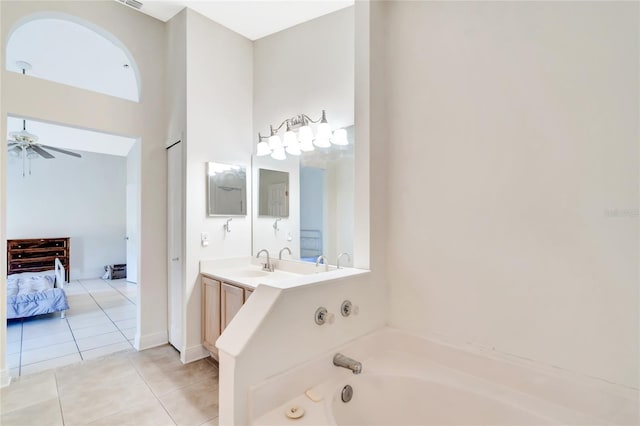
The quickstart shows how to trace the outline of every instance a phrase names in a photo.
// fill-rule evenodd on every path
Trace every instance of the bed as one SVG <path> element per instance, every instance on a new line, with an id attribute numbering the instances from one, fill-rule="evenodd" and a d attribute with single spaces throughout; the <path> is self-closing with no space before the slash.
<path id="1" fill-rule="evenodd" d="M 64 288 L 66 271 L 60 260 L 57 257 L 54 261 L 54 269 L 49 271 L 27 272 L 12 274 L 7 277 L 7 319 L 22 318 L 61 311 L 61 318 L 65 318 L 65 312 L 69 307 Z"/>

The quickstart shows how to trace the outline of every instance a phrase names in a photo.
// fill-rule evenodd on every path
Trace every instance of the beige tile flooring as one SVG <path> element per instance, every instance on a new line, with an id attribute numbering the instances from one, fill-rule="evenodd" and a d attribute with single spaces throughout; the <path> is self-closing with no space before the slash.
<path id="1" fill-rule="evenodd" d="M 11 385 L 1 390 L 1 411 L 0 422 L 3 426 L 86 425 L 218 425 L 218 367 L 212 359 L 205 359 L 185 365 L 180 362 L 178 352 L 170 345 L 138 352 L 130 349 L 106 356 L 47 371 L 16 377 Z"/>
<path id="2" fill-rule="evenodd" d="M 55 313 L 22 319 L 9 320 L 7 324 L 7 359 L 11 376 L 15 377 L 75 363 L 80 361 L 104 356 L 108 354 L 131 348 L 136 330 L 136 306 L 137 286 L 124 280 L 83 279 L 71 281 L 65 288 L 70 308 L 66 313 L 66 319 L 60 319 L 60 313 Z"/>

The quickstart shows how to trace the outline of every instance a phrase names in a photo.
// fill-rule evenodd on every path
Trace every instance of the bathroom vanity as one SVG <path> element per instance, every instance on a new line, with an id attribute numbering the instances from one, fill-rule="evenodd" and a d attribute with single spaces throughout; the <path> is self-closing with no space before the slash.
<path id="1" fill-rule="evenodd" d="M 202 297 L 202 346 L 211 353 L 214 358 L 218 360 L 218 351 L 215 345 L 216 341 L 222 334 L 231 321 L 244 305 L 259 285 L 265 285 L 276 288 L 285 289 L 313 284 L 323 281 L 351 276 L 368 272 L 363 270 L 354 268 L 343 268 L 339 269 L 335 266 L 284 259 L 270 259 L 270 263 L 273 267 L 273 271 L 264 270 L 263 264 L 267 260 L 264 256 L 257 259 L 252 256 L 242 257 L 205 260 L 200 262 L 200 274 Z"/>
<path id="2" fill-rule="evenodd" d="M 208 350 L 217 358 L 217 349 L 215 346 L 215 342 L 235 315 L 240 309 L 253 292 L 253 288 L 229 282 L 222 281 L 210 276 L 204 275 L 201 277 L 202 291 L 202 344 Z"/>
<path id="3" fill-rule="evenodd" d="M 303 284 L 308 281 L 309 276 L 328 271 L 334 271 L 335 267 L 331 266 L 325 269 L 324 264 L 317 267 L 313 263 L 300 262 L 289 260 L 272 260 L 271 264 L 275 267 L 275 271 L 264 271 L 261 263 L 265 258 L 257 259 L 250 257 L 235 258 L 201 261 L 200 266 L 202 297 L 202 345 L 217 359 L 218 353 L 215 343 L 227 326 L 249 298 L 258 285 L 265 284 L 275 287 L 286 288 Z M 299 278 L 307 276 L 306 281 Z"/>

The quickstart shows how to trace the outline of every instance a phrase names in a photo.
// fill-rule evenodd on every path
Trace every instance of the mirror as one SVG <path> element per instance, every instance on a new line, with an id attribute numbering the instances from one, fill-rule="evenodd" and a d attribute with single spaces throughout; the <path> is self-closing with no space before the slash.
<path id="1" fill-rule="evenodd" d="M 329 149 L 321 149 L 303 153 L 300 157 L 300 225 L 299 234 L 300 260 L 314 262 L 321 255 L 328 256 L 330 264 L 335 264 L 337 256 L 344 251 L 353 255 L 354 203 L 355 188 L 354 177 L 354 126 L 345 127 L 349 144 L 345 146 L 333 146 Z M 342 258 L 342 265 L 347 265 L 351 263 Z"/>
<path id="2" fill-rule="evenodd" d="M 289 216 L 289 173 L 280 171 L 265 169 L 260 168 L 259 171 L 258 215 L 265 217 L 278 217 L 283 218 Z"/>
<path id="3" fill-rule="evenodd" d="M 247 213 L 247 196 L 246 192 L 247 184 L 246 167 L 238 165 L 230 165 L 221 163 L 209 162 L 207 165 L 207 216 L 245 216 Z"/>
<path id="4" fill-rule="evenodd" d="M 315 262 L 319 255 L 327 256 L 329 263 L 335 265 L 338 254 L 345 252 L 353 254 L 354 239 L 355 155 L 355 143 L 354 126 L 345 127 L 349 144 L 345 146 L 333 145 L 329 148 L 317 148 L 313 151 L 303 153 L 299 156 L 291 156 L 283 161 L 273 159 L 269 157 L 253 157 L 253 181 L 256 189 L 252 199 L 255 206 L 260 206 L 253 211 L 253 226 L 252 233 L 254 254 L 259 250 L 267 248 L 275 257 L 284 246 L 291 249 L 292 255 L 285 253 L 283 258 Z M 274 216 L 265 211 L 262 202 L 266 199 L 263 174 L 275 173 L 281 175 L 281 182 L 287 182 L 288 191 L 287 196 L 288 206 L 286 219 L 274 223 Z M 352 263 L 343 257 L 340 264 L 349 267 Z M 280 169 L 276 173 L 272 169 Z"/>

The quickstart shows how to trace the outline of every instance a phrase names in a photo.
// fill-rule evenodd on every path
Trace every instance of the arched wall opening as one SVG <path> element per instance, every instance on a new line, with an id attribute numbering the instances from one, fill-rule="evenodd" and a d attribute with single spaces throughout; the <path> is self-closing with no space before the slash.
<path id="1" fill-rule="evenodd" d="M 28 64 L 25 74 L 31 76 L 132 101 L 139 102 L 141 93 L 140 73 L 132 54 L 117 37 L 92 23 L 68 14 L 52 12 L 43 12 L 30 15 L 20 20 L 10 31 L 5 52 L 5 66 L 8 71 L 23 73 L 23 62 Z"/>

